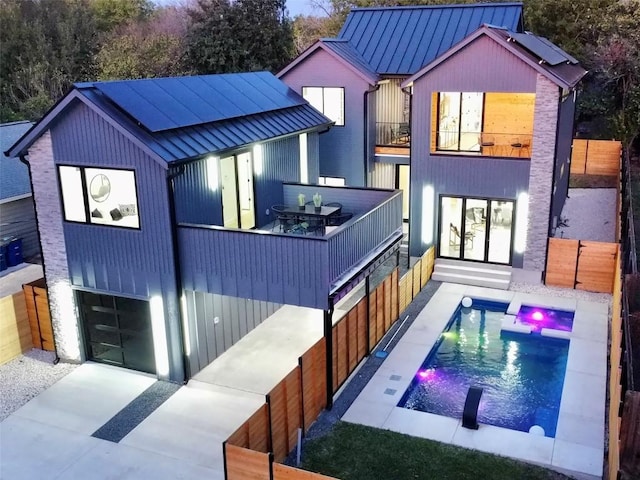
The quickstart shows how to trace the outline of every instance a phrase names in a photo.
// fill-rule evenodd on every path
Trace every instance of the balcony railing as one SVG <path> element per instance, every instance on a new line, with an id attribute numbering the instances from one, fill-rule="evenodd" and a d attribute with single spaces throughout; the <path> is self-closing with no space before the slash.
<path id="1" fill-rule="evenodd" d="M 339 201 L 343 206 L 343 211 L 354 212 L 353 218 L 325 235 L 296 235 L 260 230 L 241 230 L 212 226 L 183 224 L 179 226 L 179 245 L 183 284 L 186 289 L 259 300 L 318 308 L 328 308 L 328 295 L 338 279 L 342 279 L 374 253 L 398 240 L 401 235 L 402 215 L 402 197 L 400 192 L 383 190 L 284 184 L 283 189 L 284 202 L 289 204 L 301 193 L 320 193 L 326 201 Z"/>
<path id="2" fill-rule="evenodd" d="M 443 153 L 466 154 L 475 153 L 483 156 L 502 157 L 531 158 L 532 146 L 532 134 L 510 133 L 472 132 L 439 130 L 437 133 L 436 152 Z"/>
<path id="3" fill-rule="evenodd" d="M 376 122 L 376 145 L 383 146 L 408 147 L 410 146 L 411 134 L 409 122 Z"/>

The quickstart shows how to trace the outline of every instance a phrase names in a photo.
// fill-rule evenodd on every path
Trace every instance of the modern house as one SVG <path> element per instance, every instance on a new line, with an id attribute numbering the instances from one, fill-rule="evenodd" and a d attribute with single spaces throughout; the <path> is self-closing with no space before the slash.
<path id="1" fill-rule="evenodd" d="M 40 250 L 35 217 L 35 213 L 30 183 L 28 168 L 17 159 L 1 156 L 0 161 L 0 240 L 12 238 L 21 239 L 21 257 L 30 259 L 38 255 Z M 32 123 L 28 121 L 0 124 L 0 151 L 6 150 L 31 128 Z"/>
<path id="2" fill-rule="evenodd" d="M 334 301 L 363 279 L 362 275 L 398 251 L 401 234 L 401 191 L 318 186 L 319 138 L 334 123 L 269 72 L 88 83 L 78 84 L 5 153 L 28 161 L 32 176 L 57 353 L 62 359 L 78 361 L 89 359 L 156 374 L 159 378 L 181 381 L 194 375 L 284 304 L 317 309 L 330 327 Z M 297 209 L 300 193 L 310 200 L 316 193 L 350 214 L 348 221 L 312 231 L 306 221 L 293 222 L 301 229 L 286 229 L 276 216 L 274 205 Z M 338 207 L 326 207 L 328 215 Z"/>
<path id="3" fill-rule="evenodd" d="M 409 224 L 409 255 L 418 256 L 435 245 L 438 258 L 433 278 L 507 288 L 512 275 L 538 282 L 545 267 L 547 238 L 554 229 L 567 195 L 569 168 L 575 106 L 575 86 L 586 73 L 573 58 L 547 40 L 524 31 L 522 3 L 479 3 L 475 4 L 353 9 L 336 39 L 320 39 L 277 75 L 337 123 L 320 141 L 320 176 L 338 183 L 402 189 L 404 193 L 403 217 Z"/>

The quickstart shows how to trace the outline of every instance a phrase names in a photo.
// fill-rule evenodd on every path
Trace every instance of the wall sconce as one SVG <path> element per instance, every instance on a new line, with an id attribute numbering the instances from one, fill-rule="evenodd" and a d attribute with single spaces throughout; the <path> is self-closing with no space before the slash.
<path id="1" fill-rule="evenodd" d="M 434 238 L 434 199 L 435 193 L 433 185 L 424 185 L 422 193 L 422 204 L 421 235 L 422 243 L 426 245 L 432 245 Z"/>
<path id="2" fill-rule="evenodd" d="M 156 373 L 158 377 L 166 379 L 169 375 L 169 365 L 164 310 L 162 297 L 158 295 L 151 297 L 150 304 L 153 344 L 154 344 L 154 352 L 156 367 Z"/>
<path id="3" fill-rule="evenodd" d="M 529 197 L 527 192 L 520 192 L 517 197 L 515 231 L 514 248 L 515 252 L 522 253 L 526 250 L 526 245 L 528 222 L 528 205 Z"/>
<path id="4" fill-rule="evenodd" d="M 219 179 L 218 172 L 218 157 L 211 156 L 206 158 L 206 166 L 207 184 L 208 188 L 212 191 L 216 191 L 218 188 Z"/>
<path id="5" fill-rule="evenodd" d="M 254 172 L 256 176 L 260 176 L 263 172 L 263 153 L 261 144 L 258 144 L 253 147 L 253 156 Z"/>

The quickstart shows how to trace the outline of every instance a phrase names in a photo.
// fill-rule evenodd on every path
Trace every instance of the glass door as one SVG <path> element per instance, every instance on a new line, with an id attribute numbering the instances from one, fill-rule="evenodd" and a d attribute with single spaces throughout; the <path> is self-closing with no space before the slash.
<path id="1" fill-rule="evenodd" d="M 220 159 L 220 166 L 222 186 L 223 226 L 230 228 L 250 229 L 255 227 L 255 214 L 252 159 L 250 151 L 240 154 Z"/>
<path id="2" fill-rule="evenodd" d="M 235 156 L 220 159 L 220 166 L 222 186 L 223 226 L 229 228 L 238 228 L 239 224 L 237 198 L 238 194 L 235 161 Z"/>
<path id="3" fill-rule="evenodd" d="M 409 197 L 410 175 L 410 167 L 407 165 L 398 165 L 397 179 L 397 183 L 396 187 L 403 191 L 403 220 L 408 222 L 409 218 Z"/>
<path id="4" fill-rule="evenodd" d="M 464 260 L 505 264 L 510 264 L 513 233 L 514 202 L 509 200 L 500 200 L 442 196 L 440 200 L 439 245 L 439 256 Z"/>
<path id="5" fill-rule="evenodd" d="M 245 229 L 250 229 L 255 227 L 255 214 L 253 196 L 253 171 L 251 153 L 247 152 L 237 156 L 238 189 L 240 216 L 240 228 Z"/>

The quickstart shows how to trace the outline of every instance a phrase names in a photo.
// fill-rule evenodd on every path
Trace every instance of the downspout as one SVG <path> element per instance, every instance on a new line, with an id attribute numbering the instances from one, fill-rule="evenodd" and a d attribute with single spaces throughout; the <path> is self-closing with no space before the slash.
<path id="1" fill-rule="evenodd" d="M 333 338 L 332 331 L 333 323 L 334 299 L 331 295 L 328 300 L 328 309 L 324 311 L 324 334 L 325 340 L 326 374 L 326 409 L 331 410 L 333 406 Z"/>
<path id="2" fill-rule="evenodd" d="M 180 165 L 176 171 L 167 173 L 167 189 L 170 214 L 171 232 L 172 245 L 176 293 L 176 297 L 180 338 L 179 340 L 182 351 L 183 367 L 183 383 L 187 382 L 190 374 L 189 363 L 190 359 L 186 357 L 185 346 L 185 336 L 184 321 L 182 309 L 181 295 L 183 294 L 182 273 L 179 246 L 177 218 L 175 202 L 174 179 L 185 172 L 185 165 Z"/>
<path id="3" fill-rule="evenodd" d="M 558 108 L 557 115 L 557 120 L 555 134 L 554 150 L 551 191 L 550 196 L 550 205 L 548 222 L 547 235 L 548 238 L 546 243 L 545 258 L 545 266 L 542 277 L 542 283 L 544 284 L 546 280 L 546 264 L 548 259 L 549 249 L 549 238 L 551 235 L 553 216 L 554 194 L 554 189 L 556 181 L 557 160 L 557 156 L 559 135 L 562 103 L 562 89 L 559 88 Z"/>
<path id="4" fill-rule="evenodd" d="M 43 268 L 42 267 L 45 283 L 48 289 L 48 285 L 46 269 L 44 265 L 44 257 L 40 233 L 38 213 L 35 203 L 35 195 L 34 191 L 31 167 L 29 162 L 24 154 L 19 154 L 19 160 L 26 165 L 28 170 L 30 186 L 34 211 L 38 241 L 39 248 L 42 260 Z M 57 342 L 55 336 L 55 329 L 51 328 L 55 351 L 55 358 L 52 364 L 56 365 L 60 360 L 57 350 Z M 52 318 L 50 303 L 51 302 L 47 301 L 47 307 L 49 311 L 49 318 Z M 81 359 L 84 357 L 81 351 Z"/>
<path id="5" fill-rule="evenodd" d="M 412 225 L 411 192 L 408 199 L 409 213 L 409 227 L 408 238 L 407 261 L 407 268 L 410 269 L 411 265 L 410 258 L 411 242 L 413 231 Z M 412 91 L 412 87 L 404 87 L 400 89 L 404 94 L 409 96 L 409 132 L 412 132 L 412 114 L 413 108 L 412 104 L 413 100 Z M 411 185 L 412 169 L 412 148 L 413 142 L 410 141 L 409 146 L 409 166 L 410 170 L 409 187 L 409 191 L 412 191 Z M 431 221 L 433 224 L 434 220 L 432 217 Z M 424 221 L 423 217 L 420 221 Z"/>
<path id="6" fill-rule="evenodd" d="M 364 186 L 368 186 L 368 175 L 369 171 L 368 167 L 369 147 L 370 132 L 369 123 L 369 110 L 368 105 L 369 95 L 379 90 L 381 84 L 376 84 L 373 89 L 369 89 L 365 91 L 363 95 L 363 99 L 364 105 L 363 104 L 364 122 L 364 140 L 363 138 L 364 146 Z"/>

